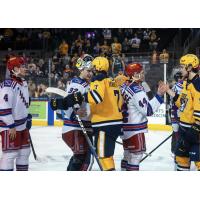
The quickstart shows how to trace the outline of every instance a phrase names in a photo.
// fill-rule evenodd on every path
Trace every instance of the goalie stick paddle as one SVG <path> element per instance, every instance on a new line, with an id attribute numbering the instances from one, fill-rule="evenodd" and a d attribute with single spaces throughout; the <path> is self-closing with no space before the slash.
<path id="1" fill-rule="evenodd" d="M 67 92 L 58 88 L 52 87 L 48 87 L 46 90 L 46 92 L 51 94 L 52 93 L 59 95 L 63 97 L 66 97 L 67 96 Z"/>

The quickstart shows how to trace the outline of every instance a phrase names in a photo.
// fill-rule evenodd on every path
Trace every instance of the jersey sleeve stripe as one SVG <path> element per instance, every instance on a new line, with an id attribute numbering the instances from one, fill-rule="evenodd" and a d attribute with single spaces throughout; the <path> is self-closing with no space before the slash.
<path id="1" fill-rule="evenodd" d="M 101 103 L 103 100 L 97 91 L 93 90 L 93 92 L 97 95 L 100 100 Z"/>
<path id="2" fill-rule="evenodd" d="M 159 102 L 161 105 L 163 102 L 163 101 L 162 97 L 157 94 L 155 96 L 156 98 Z"/>
<path id="3" fill-rule="evenodd" d="M 101 100 L 97 94 L 93 91 L 90 91 L 90 93 L 96 104 L 100 103 L 101 101 Z"/>
<path id="4" fill-rule="evenodd" d="M 12 114 L 12 109 L 0 109 L 0 116 L 4 116 Z"/>

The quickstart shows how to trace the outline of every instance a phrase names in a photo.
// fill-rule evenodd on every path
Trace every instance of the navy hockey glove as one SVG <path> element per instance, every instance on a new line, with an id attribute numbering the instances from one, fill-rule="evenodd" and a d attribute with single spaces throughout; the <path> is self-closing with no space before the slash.
<path id="1" fill-rule="evenodd" d="M 199 125 L 195 123 L 194 123 L 191 128 L 191 133 L 196 135 L 200 135 L 200 125 Z"/>
<path id="2" fill-rule="evenodd" d="M 199 125 L 195 123 L 194 123 L 191 128 L 190 133 L 191 133 L 190 140 L 191 141 L 195 143 L 200 143 L 200 125 Z"/>
<path id="3" fill-rule="evenodd" d="M 57 99 L 51 99 L 50 101 L 50 105 L 52 109 L 53 110 L 57 110 L 58 109 L 57 106 Z"/>
<path id="4" fill-rule="evenodd" d="M 74 105 L 81 105 L 84 100 L 84 96 L 80 93 L 82 92 L 76 92 L 78 93 L 73 93 L 68 95 L 68 96 L 63 99 L 64 104 L 68 106 L 69 107 L 74 107 Z"/>
<path id="5" fill-rule="evenodd" d="M 29 131 L 31 129 L 32 125 L 32 115 L 30 114 L 28 114 L 27 119 L 26 127 Z"/>

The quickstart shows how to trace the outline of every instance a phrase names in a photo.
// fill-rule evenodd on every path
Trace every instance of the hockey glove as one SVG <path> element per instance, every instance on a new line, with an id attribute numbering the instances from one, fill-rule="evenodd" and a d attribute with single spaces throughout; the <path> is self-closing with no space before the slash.
<path id="1" fill-rule="evenodd" d="M 26 127 L 29 131 L 31 129 L 32 125 L 32 115 L 30 114 L 28 114 L 27 119 Z"/>
<path id="2" fill-rule="evenodd" d="M 79 105 L 81 105 L 84 100 L 84 96 L 80 93 L 82 92 L 76 92 L 78 93 L 73 93 L 68 95 L 68 96 L 63 99 L 63 103 L 68 107 L 73 107 L 78 104 Z"/>
<path id="3" fill-rule="evenodd" d="M 191 128 L 191 133 L 196 135 L 200 135 L 200 125 L 199 125 L 195 123 L 194 123 Z"/>

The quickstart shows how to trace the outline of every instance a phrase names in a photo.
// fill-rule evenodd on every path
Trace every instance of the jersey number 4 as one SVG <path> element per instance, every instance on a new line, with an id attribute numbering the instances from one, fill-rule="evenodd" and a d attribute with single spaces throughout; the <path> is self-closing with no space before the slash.
<path id="1" fill-rule="evenodd" d="M 3 98 L 4 98 L 5 102 L 8 102 L 8 94 L 5 94 Z"/>

